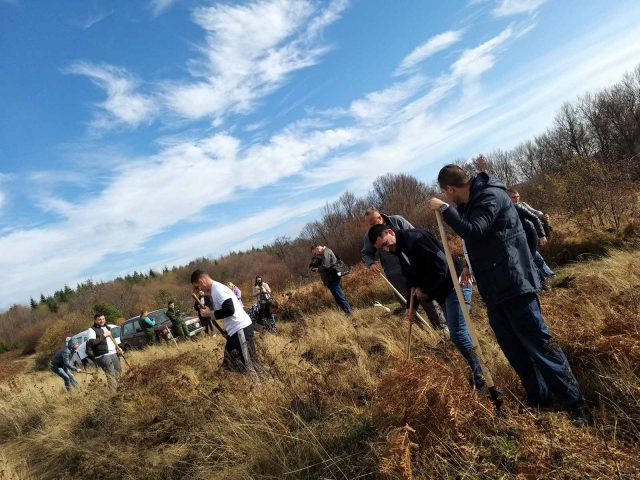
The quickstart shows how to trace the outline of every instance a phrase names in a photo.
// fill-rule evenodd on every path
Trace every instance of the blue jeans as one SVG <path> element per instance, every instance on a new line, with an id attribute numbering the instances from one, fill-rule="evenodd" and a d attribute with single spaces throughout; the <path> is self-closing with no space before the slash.
<path id="1" fill-rule="evenodd" d="M 71 390 L 71 386 L 79 387 L 79 385 L 75 378 L 68 369 L 67 367 L 58 367 L 52 365 L 51 368 L 52 371 L 63 379 L 65 386 L 68 391 Z"/>
<path id="2" fill-rule="evenodd" d="M 565 355 L 549 331 L 542 316 L 537 294 L 523 294 L 500 304 L 488 308 L 489 321 L 499 344 L 507 359 L 518 375 L 527 394 L 527 401 L 530 406 L 544 405 L 549 402 L 551 392 L 567 407 L 582 402 L 582 393 Z"/>
<path id="3" fill-rule="evenodd" d="M 546 263 L 544 259 L 540 253 L 537 250 L 533 256 L 534 263 L 537 267 L 544 277 L 555 277 L 555 274 Z"/>
<path id="4" fill-rule="evenodd" d="M 341 287 L 341 279 L 339 278 L 328 282 L 327 287 L 332 294 L 337 304 L 347 315 L 351 315 L 352 311 L 350 306 L 345 297 Z"/>
<path id="5" fill-rule="evenodd" d="M 483 372 L 477 357 L 473 351 L 473 343 L 466 324 L 463 313 L 458 301 L 455 289 L 453 289 L 446 298 L 442 308 L 446 319 L 450 334 L 450 338 L 470 366 L 473 378 L 473 382 L 477 389 L 481 389 L 485 384 L 483 377 Z M 469 312 L 472 293 L 472 286 L 461 286 L 462 292 L 467 309 Z"/>

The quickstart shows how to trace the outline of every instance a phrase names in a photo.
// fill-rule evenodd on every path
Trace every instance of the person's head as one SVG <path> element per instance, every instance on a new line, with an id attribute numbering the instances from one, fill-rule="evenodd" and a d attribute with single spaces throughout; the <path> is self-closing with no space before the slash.
<path id="1" fill-rule="evenodd" d="M 148 311 L 146 310 L 142 310 L 140 314 L 140 318 L 143 319 L 148 316 Z"/>
<path id="2" fill-rule="evenodd" d="M 255 285 L 258 286 L 262 284 L 262 277 L 259 275 L 255 277 Z"/>
<path id="3" fill-rule="evenodd" d="M 232 290 L 233 290 L 237 287 L 231 282 L 228 282 L 227 286 Z"/>
<path id="4" fill-rule="evenodd" d="M 192 285 L 193 285 L 194 289 L 200 291 L 200 290 L 204 291 L 211 290 L 211 286 L 213 285 L 213 281 L 209 275 L 202 270 L 198 269 L 193 272 L 190 279 Z"/>
<path id="5" fill-rule="evenodd" d="M 322 252 L 324 249 L 324 247 L 320 245 L 315 245 L 311 247 L 312 254 L 317 256 L 322 254 Z"/>
<path id="6" fill-rule="evenodd" d="M 198 295 L 200 296 L 198 297 L 202 297 L 204 296 L 204 292 L 203 290 L 199 290 Z"/>
<path id="7" fill-rule="evenodd" d="M 279 302 L 275 299 L 268 302 L 268 308 L 269 314 L 274 314 L 278 312 L 280 307 Z"/>
<path id="8" fill-rule="evenodd" d="M 396 249 L 396 244 L 397 240 L 395 231 L 387 226 L 380 224 L 378 224 L 371 227 L 368 232 L 368 236 L 370 243 L 379 249 L 389 252 L 394 252 Z"/>
<path id="9" fill-rule="evenodd" d="M 516 189 L 512 188 L 507 188 L 506 191 L 513 203 L 518 203 L 520 199 L 520 195 L 518 191 Z"/>
<path id="10" fill-rule="evenodd" d="M 101 312 L 96 312 L 94 316 L 94 323 L 99 326 L 104 326 L 106 322 L 106 320 L 104 314 Z"/>
<path id="11" fill-rule="evenodd" d="M 442 168 L 438 175 L 438 183 L 443 194 L 448 202 L 458 204 L 462 204 L 468 202 L 471 183 L 471 180 L 467 173 L 458 166 L 450 164 Z"/>
<path id="12" fill-rule="evenodd" d="M 373 208 L 369 208 L 365 213 L 365 220 L 368 225 L 371 226 L 378 224 L 382 224 L 384 223 L 384 219 L 383 218 L 378 210 Z"/>
<path id="13" fill-rule="evenodd" d="M 175 306 L 175 304 L 174 300 L 170 300 L 168 303 L 168 308 L 169 310 L 173 310 Z"/>
<path id="14" fill-rule="evenodd" d="M 79 346 L 79 342 L 76 340 L 72 338 L 68 341 L 67 345 L 70 350 L 77 350 Z"/>

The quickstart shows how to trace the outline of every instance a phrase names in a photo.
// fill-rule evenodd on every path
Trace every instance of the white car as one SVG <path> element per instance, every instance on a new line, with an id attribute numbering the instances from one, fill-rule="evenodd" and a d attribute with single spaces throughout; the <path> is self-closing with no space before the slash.
<path id="1" fill-rule="evenodd" d="M 88 329 L 71 337 L 66 337 L 65 341 L 67 344 L 72 337 L 79 345 L 70 362 L 73 364 L 77 363 L 87 367 L 89 360 L 86 353 L 86 343 L 89 339 L 89 331 L 92 329 Z M 117 344 L 120 345 L 120 333 L 121 327 L 114 324 L 107 324 Z"/>

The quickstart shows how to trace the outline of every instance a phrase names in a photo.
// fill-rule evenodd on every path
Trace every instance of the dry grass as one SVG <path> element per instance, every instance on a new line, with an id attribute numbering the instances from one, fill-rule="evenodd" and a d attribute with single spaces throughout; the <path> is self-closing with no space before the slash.
<path id="1" fill-rule="evenodd" d="M 103 377 L 79 377 L 83 388 L 66 396 L 61 380 L 49 372 L 34 372 L 16 376 L 0 387 L 0 479 L 86 478 L 89 470 L 102 479 L 345 479 L 368 478 L 399 479 L 632 479 L 640 467 L 640 380 L 640 253 L 618 252 L 601 261 L 571 266 L 560 272 L 559 286 L 541 297 L 548 324 L 565 349 L 581 381 L 595 420 L 593 428 L 575 429 L 561 412 L 526 412 L 517 401 L 523 397 L 518 381 L 495 344 L 479 297 L 472 302 L 472 314 L 497 383 L 506 392 L 508 416 L 497 419 L 490 402 L 467 387 L 465 365 L 450 343 L 434 345 L 429 334 L 415 327 L 412 361 L 403 360 L 406 326 L 403 318 L 384 315 L 380 309 L 367 308 L 375 299 L 393 302 L 382 281 L 358 269 L 344 281 L 348 299 L 360 307 L 352 320 L 337 312 L 324 297 L 313 304 L 322 287 L 312 286 L 296 294 L 284 305 L 293 321 L 279 323 L 280 335 L 256 333 L 256 343 L 263 362 L 271 368 L 258 385 L 247 377 L 220 369 L 223 341 L 219 336 L 173 347 L 163 345 L 132 353 L 118 391 L 109 390 Z"/>

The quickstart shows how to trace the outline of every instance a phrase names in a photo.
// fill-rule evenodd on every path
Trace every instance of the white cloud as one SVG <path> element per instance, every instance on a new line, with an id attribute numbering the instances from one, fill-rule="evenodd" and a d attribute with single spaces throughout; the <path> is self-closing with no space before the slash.
<path id="1" fill-rule="evenodd" d="M 103 12 L 95 12 L 90 14 L 83 19 L 77 20 L 70 20 L 69 22 L 73 25 L 84 30 L 86 30 L 98 23 L 112 14 L 113 14 L 113 10 L 107 13 Z"/>
<path id="2" fill-rule="evenodd" d="M 176 0 L 149 0 L 149 6 L 152 11 L 152 17 L 155 18 L 164 13 L 174 4 Z"/>
<path id="3" fill-rule="evenodd" d="M 6 195 L 0 189 L 0 211 L 4 205 L 6 201 Z"/>
<path id="4" fill-rule="evenodd" d="M 94 83 L 104 90 L 108 98 L 103 102 L 97 104 L 100 110 L 96 115 L 91 124 L 95 129 L 110 129 L 121 126 L 134 128 L 143 123 L 150 123 L 156 114 L 158 109 L 153 98 L 147 95 L 136 92 L 139 82 L 135 77 L 128 73 L 125 69 L 106 64 L 99 65 L 87 62 L 77 62 L 66 68 L 65 73 L 87 76 Z"/>
<path id="5" fill-rule="evenodd" d="M 217 4 L 212 6 L 196 9 L 192 15 L 194 22 L 206 31 L 206 44 L 200 48 L 204 58 L 190 63 L 190 72 L 198 81 L 166 84 L 164 99 L 167 106 L 181 117 L 194 120 L 206 117 L 212 118 L 215 125 L 220 125 L 224 117 L 230 114 L 247 114 L 253 110 L 259 100 L 284 84 L 292 72 L 316 64 L 321 56 L 330 49 L 318 41 L 323 29 L 336 20 L 348 4 L 343 0 L 334 0 L 325 9 L 317 10 L 309 0 L 269 0 L 240 5 Z"/>
<path id="6" fill-rule="evenodd" d="M 494 16 L 499 17 L 503 17 L 526 13 L 530 14 L 536 12 L 542 4 L 548 0 L 498 0 L 498 4 L 493 11 Z"/>
<path id="7" fill-rule="evenodd" d="M 427 58 L 437 53 L 446 49 L 452 45 L 462 40 L 463 30 L 451 30 L 432 37 L 414 50 L 402 60 L 400 64 L 394 73 L 394 76 L 400 76 L 411 72 L 421 62 Z"/>
<path id="8" fill-rule="evenodd" d="M 452 72 L 454 76 L 463 78 L 467 81 L 474 80 L 487 70 L 493 67 L 495 60 L 495 51 L 513 34 L 513 28 L 510 26 L 495 37 L 472 49 L 465 50 L 460 57 L 452 66 Z"/>

